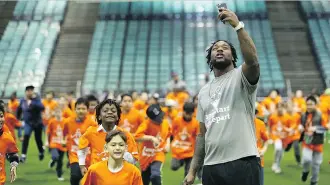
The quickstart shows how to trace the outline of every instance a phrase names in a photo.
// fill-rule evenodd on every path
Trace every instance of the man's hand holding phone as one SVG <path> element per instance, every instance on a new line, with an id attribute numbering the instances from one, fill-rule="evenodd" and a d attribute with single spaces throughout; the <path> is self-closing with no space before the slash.
<path id="1" fill-rule="evenodd" d="M 234 29 L 239 23 L 239 21 L 237 15 L 233 12 L 228 9 L 227 10 L 227 6 L 226 3 L 221 3 L 223 4 L 218 4 L 217 7 L 219 12 L 218 17 L 218 19 L 222 21 L 225 25 L 225 22 L 228 22 Z"/>

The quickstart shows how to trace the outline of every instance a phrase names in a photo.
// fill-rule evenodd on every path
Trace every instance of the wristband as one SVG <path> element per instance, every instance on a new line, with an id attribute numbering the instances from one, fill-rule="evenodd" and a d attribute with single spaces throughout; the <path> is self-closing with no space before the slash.
<path id="1" fill-rule="evenodd" d="M 236 32 L 237 31 L 241 29 L 244 28 L 244 23 L 240 21 L 238 25 L 234 28 Z"/>

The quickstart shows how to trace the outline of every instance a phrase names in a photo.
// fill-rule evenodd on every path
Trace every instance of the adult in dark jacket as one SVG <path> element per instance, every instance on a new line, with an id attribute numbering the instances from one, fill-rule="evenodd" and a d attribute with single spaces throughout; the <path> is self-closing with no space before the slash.
<path id="1" fill-rule="evenodd" d="M 24 128 L 24 138 L 22 146 L 22 149 L 21 162 L 25 162 L 29 143 L 29 140 L 32 133 L 34 130 L 35 139 L 39 152 L 39 160 L 43 160 L 44 156 L 44 152 L 42 138 L 43 123 L 42 120 L 42 112 L 44 111 L 44 107 L 39 96 L 34 92 L 34 87 L 32 86 L 27 86 L 25 90 L 25 98 L 20 99 L 20 103 L 17 112 L 17 118 L 21 118 L 22 115 L 25 123 Z"/>

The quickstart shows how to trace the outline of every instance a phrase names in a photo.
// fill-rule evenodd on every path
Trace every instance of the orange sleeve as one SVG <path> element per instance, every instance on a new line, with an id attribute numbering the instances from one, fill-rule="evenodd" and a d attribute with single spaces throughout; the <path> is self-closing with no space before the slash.
<path id="1" fill-rule="evenodd" d="M 147 120 L 143 122 L 138 128 L 135 134 L 135 139 L 137 139 L 142 138 L 145 134 L 146 131 L 148 127 L 148 123 Z"/>
<path id="2" fill-rule="evenodd" d="M 92 185 L 96 184 L 96 178 L 94 174 L 93 168 L 89 168 L 87 172 L 84 176 L 82 180 L 81 181 L 81 185 Z"/>
<path id="3" fill-rule="evenodd" d="M 327 126 L 328 122 L 327 116 L 326 115 L 322 115 L 322 119 L 321 123 L 323 127 L 328 128 Z"/>
<path id="4" fill-rule="evenodd" d="M 127 142 L 128 148 L 128 152 L 131 153 L 136 160 L 137 161 L 139 161 L 139 158 L 138 147 L 136 143 L 134 138 L 131 133 L 127 132 L 126 131 Z"/>
<path id="5" fill-rule="evenodd" d="M 133 177 L 133 182 L 132 180 L 133 184 L 131 185 L 143 185 L 142 176 L 141 178 L 141 173 L 138 171 L 137 170 Z"/>
<path id="6" fill-rule="evenodd" d="M 9 118 L 12 125 L 13 126 L 16 128 L 19 127 L 23 126 L 22 125 L 19 121 L 13 114 L 9 114 Z"/>
<path id="7" fill-rule="evenodd" d="M 47 127 L 46 134 L 52 133 L 51 132 L 53 122 L 53 120 L 52 118 L 49 122 L 49 123 Z"/>
<path id="8" fill-rule="evenodd" d="M 90 144 L 89 139 L 90 128 L 91 128 L 93 127 L 89 127 L 83 135 L 79 138 L 79 142 L 78 147 L 79 150 L 87 148 Z"/>
<path id="9" fill-rule="evenodd" d="M 18 149 L 15 141 L 11 135 L 9 133 L 7 136 L 7 141 L 6 143 L 8 147 L 7 148 L 6 154 L 7 153 L 18 153 Z"/>

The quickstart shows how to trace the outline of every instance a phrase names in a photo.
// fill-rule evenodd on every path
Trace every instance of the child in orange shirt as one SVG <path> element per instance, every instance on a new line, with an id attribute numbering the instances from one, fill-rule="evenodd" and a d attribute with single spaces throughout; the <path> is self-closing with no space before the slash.
<path id="1" fill-rule="evenodd" d="M 302 124 L 305 130 L 303 134 L 303 141 L 302 160 L 303 170 L 302 174 L 301 179 L 304 183 L 306 181 L 310 170 L 310 166 L 312 165 L 312 170 L 311 185 L 317 185 L 320 168 L 323 158 L 323 152 L 324 134 L 327 130 L 328 125 L 327 124 L 327 120 L 325 116 L 316 108 L 317 103 L 317 99 L 313 96 L 309 96 L 307 99 L 307 112 L 302 117 Z"/>
<path id="2" fill-rule="evenodd" d="M 4 131 L 5 113 L 4 107 L 0 105 L 0 185 L 4 185 L 6 180 L 6 171 L 5 169 L 6 157 L 9 159 L 10 163 L 10 175 L 11 177 L 10 182 L 13 182 L 16 178 L 16 166 L 17 168 L 19 161 L 18 154 L 18 149 L 15 141 L 9 132 Z"/>
<path id="3" fill-rule="evenodd" d="M 133 134 L 135 133 L 138 127 L 144 120 L 143 114 L 138 111 L 137 109 L 133 108 L 133 101 L 132 97 L 128 94 L 123 94 L 121 97 L 121 118 L 119 122 L 118 126 Z"/>
<path id="4" fill-rule="evenodd" d="M 128 147 L 128 151 L 124 155 L 124 159 L 129 162 L 134 164 L 139 159 L 137 146 L 133 136 L 127 131 L 117 126 L 120 119 L 121 111 L 120 106 L 115 101 L 111 99 L 107 99 L 99 104 L 96 108 L 96 114 L 97 120 L 99 125 L 97 126 L 89 127 L 79 140 L 79 148 L 78 152 L 79 164 L 83 175 L 87 172 L 86 165 L 86 157 L 89 147 L 91 154 L 91 164 L 94 164 L 103 160 L 107 160 L 108 156 L 106 152 L 104 152 L 104 145 L 106 144 L 104 139 L 109 131 L 113 130 L 117 130 L 122 131 L 126 135 Z"/>
<path id="5" fill-rule="evenodd" d="M 64 181 L 64 179 L 62 176 L 63 172 L 62 170 L 64 153 L 66 152 L 66 147 L 62 146 L 65 144 L 63 136 L 64 122 L 63 122 L 61 109 L 58 106 L 54 111 L 54 118 L 50 118 L 48 126 L 46 132 L 46 147 L 49 147 L 51 154 L 52 158 L 49 164 L 50 169 L 51 168 L 57 163 L 56 169 L 57 175 L 59 181 Z"/>
<path id="6" fill-rule="evenodd" d="M 82 180 L 82 185 L 143 185 L 140 171 L 134 165 L 127 162 L 123 159 L 127 149 L 127 138 L 125 133 L 118 130 L 113 130 L 108 132 L 105 139 L 106 144 L 104 145 L 104 149 L 109 155 L 108 160 L 102 161 L 92 165 L 88 170 L 87 173 Z"/>
<path id="7" fill-rule="evenodd" d="M 50 119 L 53 117 L 53 113 L 54 109 L 58 106 L 57 102 L 53 99 L 54 97 L 54 92 L 52 91 L 50 91 L 46 93 L 46 98 L 42 100 L 42 104 L 44 105 L 45 109 L 44 113 L 43 114 L 43 120 L 45 127 L 46 128 Z"/>
<path id="8" fill-rule="evenodd" d="M 277 112 L 273 114 L 269 117 L 268 123 L 269 125 L 271 138 L 274 144 L 275 150 L 274 162 L 272 166 L 272 170 L 276 173 L 281 173 L 280 163 L 282 159 L 283 153 L 283 148 L 287 148 L 286 147 L 289 143 L 289 139 L 288 134 L 291 130 L 290 127 L 291 121 L 292 123 L 291 118 L 286 112 L 286 104 L 280 102 L 277 106 Z"/>
<path id="9" fill-rule="evenodd" d="M 8 108 L 5 103 L 1 100 L 0 101 L 0 105 L 4 107 L 5 113 L 5 124 L 8 128 L 11 134 L 15 141 L 16 141 L 15 128 L 16 128 L 20 129 L 18 128 L 22 127 L 22 125 L 16 117 L 12 113 L 8 112 Z"/>
<path id="10" fill-rule="evenodd" d="M 149 119 L 145 120 L 139 127 L 135 135 L 136 141 L 144 143 L 141 145 L 140 154 L 140 165 L 142 172 L 143 185 L 149 185 L 150 181 L 151 181 L 153 185 L 161 185 L 161 169 L 162 165 L 165 161 L 165 153 L 169 150 L 170 146 L 170 142 L 169 138 L 171 133 L 169 125 L 166 119 L 164 119 L 164 113 L 161 109 L 159 105 L 155 104 L 149 106 L 146 112 Z"/>
<path id="11" fill-rule="evenodd" d="M 268 134 L 265 123 L 261 120 L 256 117 L 255 118 L 254 120 L 256 132 L 257 145 L 261 160 L 261 164 L 260 181 L 260 185 L 263 185 L 264 183 L 264 155 L 267 150 L 268 146 L 269 135 Z M 258 115 L 258 111 L 256 108 L 255 114 Z"/>
<path id="12" fill-rule="evenodd" d="M 79 185 L 79 183 L 82 177 L 83 177 L 81 173 L 78 161 L 77 153 L 78 149 L 79 139 L 80 138 L 82 134 L 84 134 L 88 127 L 92 126 L 97 124 L 87 116 L 88 110 L 88 101 L 84 98 L 78 98 L 75 105 L 75 112 L 76 110 L 75 116 L 69 118 L 64 121 L 64 129 L 63 133 L 64 137 L 67 142 L 67 146 L 69 157 L 70 167 L 71 171 L 70 178 L 71 185 Z"/>
<path id="13" fill-rule="evenodd" d="M 172 154 L 171 169 L 175 171 L 179 169 L 181 166 L 185 165 L 184 170 L 184 177 L 186 176 L 190 167 L 191 161 L 194 153 L 195 143 L 196 138 L 199 131 L 199 122 L 193 117 L 194 109 L 194 103 L 185 103 L 183 107 L 183 115 L 176 118 L 174 120 L 172 123 L 172 134 L 173 138 L 171 146 Z"/>

